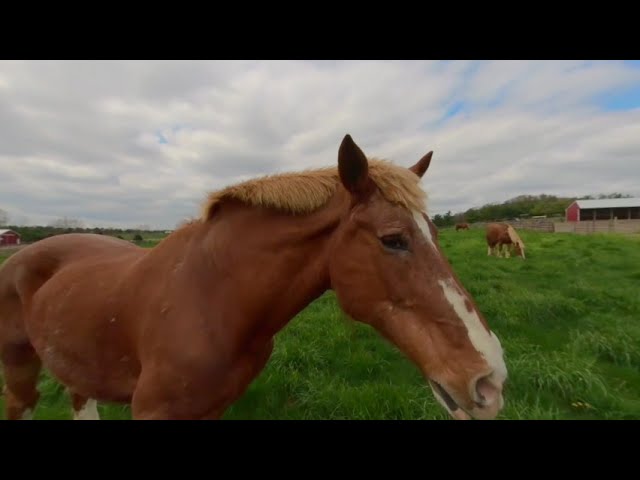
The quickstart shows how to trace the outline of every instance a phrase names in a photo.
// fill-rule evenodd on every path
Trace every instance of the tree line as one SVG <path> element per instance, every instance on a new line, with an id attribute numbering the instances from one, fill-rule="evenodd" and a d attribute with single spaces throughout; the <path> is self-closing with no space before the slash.
<path id="1" fill-rule="evenodd" d="M 629 195 L 618 193 L 608 194 L 590 195 L 579 197 L 562 197 L 544 194 L 538 195 L 521 195 L 500 203 L 491 203 L 478 207 L 474 207 L 462 212 L 453 214 L 450 210 L 445 215 L 438 214 L 433 217 L 434 223 L 439 227 L 453 226 L 457 223 L 464 222 L 468 223 L 494 221 L 506 221 L 518 218 L 525 218 L 537 216 L 558 217 L 563 217 L 566 209 L 574 200 L 583 199 L 629 198 Z"/>

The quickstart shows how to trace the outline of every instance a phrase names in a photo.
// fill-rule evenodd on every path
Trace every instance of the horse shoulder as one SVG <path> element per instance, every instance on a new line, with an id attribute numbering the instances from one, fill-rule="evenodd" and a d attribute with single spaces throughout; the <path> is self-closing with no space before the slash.
<path id="1" fill-rule="evenodd" d="M 196 314 L 193 310 L 186 309 L 158 321 L 154 332 L 141 339 L 143 369 L 133 404 L 134 415 L 140 418 L 166 417 L 171 418 L 204 418 L 208 416 L 217 417 L 216 412 L 222 412 L 242 394 L 265 365 L 272 352 L 273 339 L 266 338 L 259 342 L 254 341 L 251 345 L 240 345 L 240 337 L 236 329 L 237 319 L 231 318 L 223 319 Z"/>

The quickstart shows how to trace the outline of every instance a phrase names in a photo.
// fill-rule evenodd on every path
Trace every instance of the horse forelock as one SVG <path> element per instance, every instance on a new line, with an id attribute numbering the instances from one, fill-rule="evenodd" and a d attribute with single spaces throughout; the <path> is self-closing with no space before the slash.
<path id="1" fill-rule="evenodd" d="M 217 206 L 227 199 L 234 199 L 251 206 L 267 207 L 293 214 L 310 213 L 325 205 L 335 193 L 340 182 L 337 166 L 317 169 L 268 175 L 242 182 L 208 194 L 202 209 L 201 219 L 206 221 L 214 215 Z M 395 165 L 384 159 L 371 158 L 368 165 L 369 176 L 379 189 L 384 198 L 392 203 L 401 205 L 410 210 L 426 211 L 427 193 L 419 186 L 420 178 L 407 168 Z"/>

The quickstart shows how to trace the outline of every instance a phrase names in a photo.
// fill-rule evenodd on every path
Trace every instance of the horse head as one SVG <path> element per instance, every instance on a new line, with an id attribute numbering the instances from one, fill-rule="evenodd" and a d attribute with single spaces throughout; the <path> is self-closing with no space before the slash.
<path id="1" fill-rule="evenodd" d="M 338 154 L 339 188 L 343 188 L 347 207 L 329 245 L 329 265 L 331 285 L 343 310 L 356 321 L 368 324 L 398 348 L 417 366 L 429 383 L 437 400 L 456 419 L 491 419 L 497 416 L 504 404 L 502 392 L 507 373 L 500 342 L 449 264 L 438 243 L 438 231 L 426 212 L 424 194 L 417 184 L 430 166 L 432 152 L 428 153 L 409 169 L 383 186 L 371 177 L 371 163 L 348 134 L 342 141 Z"/>

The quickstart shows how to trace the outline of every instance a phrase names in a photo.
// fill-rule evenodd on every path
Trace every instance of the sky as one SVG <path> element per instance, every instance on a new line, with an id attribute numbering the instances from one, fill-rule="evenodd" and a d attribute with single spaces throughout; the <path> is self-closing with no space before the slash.
<path id="1" fill-rule="evenodd" d="M 429 195 L 429 215 L 453 213 L 526 194 L 582 195 L 617 192 L 640 197 L 640 61 L 237 61 L 0 61 L 0 208 L 8 213 L 11 224 L 47 225 L 62 217 L 81 220 L 85 226 L 174 228 L 180 221 L 197 215 L 207 192 L 256 176 L 336 165 L 338 146 L 347 132 L 368 156 L 382 157 L 408 167 L 433 149 L 432 163 L 421 183 Z"/>

